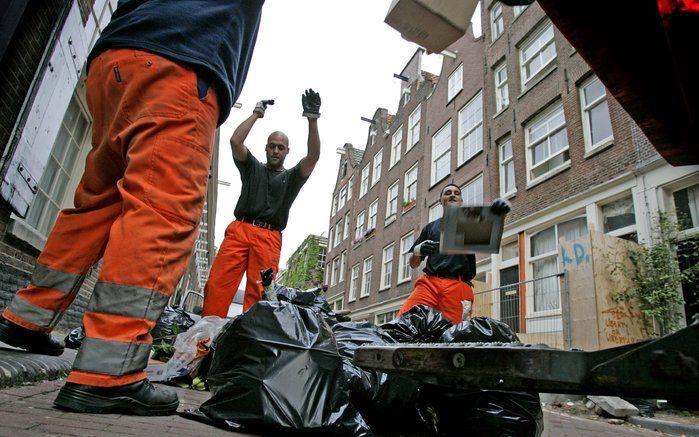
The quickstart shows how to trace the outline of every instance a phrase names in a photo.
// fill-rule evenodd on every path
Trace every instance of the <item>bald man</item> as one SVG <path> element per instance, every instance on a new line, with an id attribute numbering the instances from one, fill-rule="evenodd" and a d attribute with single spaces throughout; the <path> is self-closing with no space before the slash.
<path id="1" fill-rule="evenodd" d="M 315 167 L 320 155 L 320 141 L 317 124 L 320 113 L 320 96 L 310 88 L 302 97 L 304 115 L 308 120 L 309 131 L 306 156 L 294 167 L 286 170 L 283 165 L 289 150 L 289 139 L 283 132 L 275 131 L 269 135 L 265 149 L 267 162 L 263 165 L 250 152 L 244 143 L 251 129 L 258 119 L 263 118 L 268 105 L 275 104 L 272 100 L 258 102 L 251 116 L 237 127 L 230 140 L 234 161 L 241 174 L 242 185 L 241 194 L 234 211 L 236 220 L 229 225 L 206 284 L 202 316 L 216 315 L 224 318 L 245 272 L 247 277 L 243 308 L 244 312 L 262 298 L 263 291 L 260 274 L 261 270 L 272 268 L 277 272 L 282 242 L 281 232 L 286 226 L 290 207 Z"/>

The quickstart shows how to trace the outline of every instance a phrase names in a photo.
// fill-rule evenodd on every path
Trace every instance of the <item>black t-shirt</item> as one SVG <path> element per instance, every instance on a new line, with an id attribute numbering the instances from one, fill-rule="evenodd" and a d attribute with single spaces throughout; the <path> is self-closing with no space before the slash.
<path id="1" fill-rule="evenodd" d="M 426 274 L 435 276 L 453 278 L 459 278 L 465 282 L 470 282 L 476 275 L 475 255 L 444 255 L 436 253 L 427 257 L 426 267 L 423 270 Z M 427 224 L 422 230 L 418 238 L 414 243 L 410 250 L 412 252 L 416 246 L 422 242 L 429 240 L 440 242 L 440 229 L 441 218 Z"/>
<path id="2" fill-rule="evenodd" d="M 286 228 L 290 207 L 308 178 L 304 178 L 301 172 L 300 163 L 290 169 L 284 169 L 280 171 L 269 169 L 266 164 L 260 163 L 248 150 L 248 157 L 246 161 L 233 160 L 240 171 L 242 183 L 241 194 L 234 211 L 235 217 L 239 219 L 255 219 L 263 221 L 282 229 Z"/>
<path id="3" fill-rule="evenodd" d="M 110 22 L 102 32 L 89 56 L 90 60 L 109 48 L 121 47 L 145 50 L 172 59 L 201 67 L 214 76 L 222 85 L 218 96 L 220 109 L 219 124 L 225 121 L 244 84 L 258 32 L 264 0 L 119 0 Z"/>

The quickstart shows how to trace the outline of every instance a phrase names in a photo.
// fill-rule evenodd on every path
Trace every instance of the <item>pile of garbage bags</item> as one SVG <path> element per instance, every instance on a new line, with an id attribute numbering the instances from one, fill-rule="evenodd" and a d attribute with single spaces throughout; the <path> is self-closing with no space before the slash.
<path id="1" fill-rule="evenodd" d="M 467 391 L 431 386 L 408 378 L 360 368 L 353 363 L 354 351 L 361 345 L 448 341 L 517 341 L 517 337 L 506 325 L 489 318 L 478 318 L 453 326 L 439 311 L 423 306 L 416 307 L 399 318 L 379 327 L 368 322 L 355 323 L 334 313 L 319 291 L 301 291 L 276 285 L 278 302 L 261 301 L 226 325 L 212 345 L 213 353 L 207 377 L 212 396 L 195 411 L 186 412 L 185 416 L 231 430 L 277 435 L 286 434 L 349 436 L 391 435 L 460 436 L 464 435 L 539 436 L 543 430 L 543 418 L 538 394 L 479 390 Z"/>

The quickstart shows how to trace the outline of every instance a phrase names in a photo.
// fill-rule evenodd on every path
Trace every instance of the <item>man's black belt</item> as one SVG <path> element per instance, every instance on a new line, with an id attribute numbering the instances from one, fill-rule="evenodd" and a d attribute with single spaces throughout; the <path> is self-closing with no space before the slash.
<path id="1" fill-rule="evenodd" d="M 253 226 L 271 230 L 281 231 L 281 227 L 266 222 L 261 220 L 250 218 L 245 217 L 237 219 L 239 220 L 253 225 Z"/>

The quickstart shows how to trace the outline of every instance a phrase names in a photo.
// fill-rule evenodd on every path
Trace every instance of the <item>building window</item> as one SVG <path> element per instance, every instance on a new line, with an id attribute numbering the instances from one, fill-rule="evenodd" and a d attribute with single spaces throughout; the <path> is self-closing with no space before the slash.
<path id="1" fill-rule="evenodd" d="M 349 293 L 348 301 L 353 301 L 356 299 L 359 281 L 359 271 L 360 267 L 358 263 L 352 267 L 351 275 L 351 279 Z"/>
<path id="2" fill-rule="evenodd" d="M 496 112 L 501 111 L 509 105 L 509 95 L 507 83 L 508 78 L 507 73 L 507 65 L 504 61 L 494 69 L 494 82 L 495 86 L 496 108 Z"/>
<path id="3" fill-rule="evenodd" d="M 533 273 L 533 312 L 560 310 L 559 278 L 551 275 L 558 274 L 558 238 L 565 237 L 569 242 L 587 233 L 587 225 L 585 217 L 578 218 L 552 226 L 531 236 L 530 241 L 530 261 Z"/>
<path id="4" fill-rule="evenodd" d="M 406 205 L 416 200 L 417 196 L 417 184 L 418 168 L 417 163 L 405 173 L 404 182 L 404 195 L 403 199 L 404 205 Z"/>
<path id="5" fill-rule="evenodd" d="M 507 138 L 498 145 L 499 150 L 500 168 L 500 194 L 503 198 L 516 192 L 515 171 L 511 138 Z"/>
<path id="6" fill-rule="evenodd" d="M 398 311 L 399 310 L 392 310 L 394 311 L 383 312 L 385 313 L 377 314 L 375 317 L 375 323 L 376 325 L 380 325 L 388 322 L 391 321 L 396 318 Z"/>
<path id="7" fill-rule="evenodd" d="M 323 268 L 325 268 L 325 263 L 327 252 L 327 248 L 322 246 L 319 248 L 318 261 L 318 267 Z"/>
<path id="8" fill-rule="evenodd" d="M 449 76 L 448 80 L 447 101 L 451 101 L 463 88 L 463 63 L 457 67 L 457 69 Z"/>
<path id="9" fill-rule="evenodd" d="M 344 206 L 346 202 L 347 188 L 348 187 L 344 186 L 340 189 L 339 195 L 338 206 L 338 210 L 342 209 Z"/>
<path id="10" fill-rule="evenodd" d="M 347 188 L 347 200 L 349 201 L 352 197 L 353 186 L 353 182 L 354 176 L 351 176 L 348 181 Z"/>
<path id="11" fill-rule="evenodd" d="M 479 92 L 464 108 L 460 110 L 458 115 L 459 127 L 458 165 L 464 163 L 483 149 L 482 120 L 482 92 Z"/>
<path id="12" fill-rule="evenodd" d="M 338 201 L 338 196 L 336 193 L 333 197 L 331 213 L 331 217 L 335 215 L 337 211 Z"/>
<path id="13" fill-rule="evenodd" d="M 580 88 L 580 94 L 582 110 L 583 124 L 583 128 L 586 150 L 590 151 L 596 148 L 607 144 L 613 140 L 613 135 L 605 87 L 597 77 L 593 76 L 582 84 Z"/>
<path id="14" fill-rule="evenodd" d="M 482 174 L 477 177 L 465 185 L 461 187 L 461 192 L 464 205 L 482 205 L 484 200 L 483 197 L 483 178 Z"/>
<path id="15" fill-rule="evenodd" d="M 636 232 L 636 226 L 634 205 L 632 197 L 629 196 L 601 206 L 601 211 L 603 223 L 603 228 L 605 233 L 609 233 L 615 236 L 619 236 Z"/>
<path id="16" fill-rule="evenodd" d="M 378 203 L 378 199 L 377 199 L 371 203 L 369 207 L 368 229 L 375 229 L 376 227 L 377 219 Z"/>
<path id="17" fill-rule="evenodd" d="M 410 280 L 411 276 L 410 257 L 411 259 L 412 253 L 410 250 L 414 242 L 414 232 L 410 232 L 410 233 L 402 237 L 400 241 L 400 251 L 399 270 L 398 283 Z"/>
<path id="18" fill-rule="evenodd" d="M 431 185 L 433 185 L 447 176 L 450 172 L 451 162 L 450 157 L 451 159 L 451 120 L 435 134 L 432 139 L 431 177 Z"/>
<path id="19" fill-rule="evenodd" d="M 673 195 L 675 210 L 680 230 L 688 230 L 694 228 L 699 228 L 699 184 L 680 190 L 673 192 Z"/>
<path id="20" fill-rule="evenodd" d="M 395 181 L 389 188 L 387 192 L 386 217 L 387 222 L 393 215 L 394 217 L 397 212 L 398 196 L 398 181 Z"/>
<path id="21" fill-rule="evenodd" d="M 552 24 L 549 21 L 540 31 L 526 42 L 520 49 L 520 59 L 522 83 L 522 89 L 526 88 L 528 82 L 531 80 L 554 60 L 556 56 L 556 50 L 554 40 L 554 33 Z"/>
<path id="22" fill-rule="evenodd" d="M 364 297 L 369 296 L 371 287 L 372 265 L 373 257 L 370 256 L 364 260 L 363 265 L 363 272 L 361 292 L 360 297 Z"/>
<path id="23" fill-rule="evenodd" d="M 525 139 L 527 152 L 528 182 L 534 181 L 547 175 L 568 163 L 570 159 L 568 139 L 565 119 L 562 104 L 559 102 L 525 126 Z"/>
<path id="24" fill-rule="evenodd" d="M 370 165 L 371 164 L 368 164 L 362 169 L 361 176 L 360 191 L 359 196 L 360 198 L 364 196 L 368 191 L 369 187 Z"/>
<path id="25" fill-rule="evenodd" d="M 334 243 L 334 247 L 338 246 L 342 240 L 342 220 L 339 220 L 335 227 Z"/>
<path id="26" fill-rule="evenodd" d="M 392 279 L 392 264 L 393 260 L 394 244 L 391 244 L 383 249 L 382 257 L 381 280 L 381 290 L 385 289 L 390 288 Z"/>
<path id="27" fill-rule="evenodd" d="M 331 275 L 331 286 L 335 286 L 338 282 L 339 272 L 340 261 L 338 257 L 334 257 L 332 264 Z"/>
<path id="28" fill-rule="evenodd" d="M 375 144 L 377 132 L 375 129 L 370 129 L 370 134 L 369 132 L 370 139 L 369 144 L 370 142 L 370 146 L 372 146 Z"/>
<path id="29" fill-rule="evenodd" d="M 379 150 L 377 154 L 373 157 L 373 174 L 371 186 L 373 187 L 379 180 L 381 175 L 382 159 L 382 150 Z"/>
<path id="30" fill-rule="evenodd" d="M 392 143 L 390 157 L 390 164 L 389 168 L 391 168 L 400 160 L 402 144 L 402 126 L 392 135 Z"/>
<path id="31" fill-rule="evenodd" d="M 442 203 L 438 202 L 436 203 L 430 207 L 428 217 L 428 221 L 431 222 L 443 216 L 443 208 Z"/>
<path id="32" fill-rule="evenodd" d="M 503 262 L 519 258 L 519 244 L 516 239 L 514 242 L 502 245 L 501 250 L 501 261 Z"/>
<path id="33" fill-rule="evenodd" d="M 328 233 L 328 248 L 331 249 L 334 247 L 333 242 L 333 229 L 335 229 L 331 226 Z"/>
<path id="34" fill-rule="evenodd" d="M 64 201 L 65 194 L 78 157 L 83 144 L 88 141 L 90 120 L 83 111 L 76 97 L 73 97 L 63 118 L 57 138 L 50 153 L 46 167 L 40 179 L 39 186 L 28 213 L 26 222 L 43 235 L 48 235 L 53 226 Z"/>
<path id="35" fill-rule="evenodd" d="M 351 219 L 350 217 L 350 213 L 347 213 L 345 216 L 343 234 L 343 239 L 344 239 L 348 238 L 349 234 L 350 223 Z"/>
<path id="36" fill-rule="evenodd" d="M 409 127 L 408 135 L 407 150 L 411 148 L 419 141 L 420 133 L 421 106 L 422 105 L 418 105 L 416 109 L 410 114 L 408 123 Z"/>
<path id="37" fill-rule="evenodd" d="M 334 312 L 339 311 L 343 309 L 344 299 L 342 298 L 335 300 L 331 303 L 330 303 L 332 311 Z"/>
<path id="38" fill-rule="evenodd" d="M 364 234 L 365 212 L 363 209 L 358 215 L 357 217 L 355 229 L 355 239 L 356 241 L 360 240 L 363 236 Z"/>
<path id="39" fill-rule="evenodd" d="M 517 17 L 528 7 L 528 5 L 525 5 L 521 6 L 514 6 L 513 8 L 514 12 L 514 16 Z"/>
<path id="40" fill-rule="evenodd" d="M 338 283 L 344 281 L 345 272 L 346 256 L 346 251 L 343 251 L 341 254 L 339 272 L 339 276 Z"/>
<path id="41" fill-rule="evenodd" d="M 503 33 L 504 29 L 504 20 L 502 10 L 502 5 L 497 1 L 491 9 L 491 33 L 492 41 L 494 41 Z"/>

